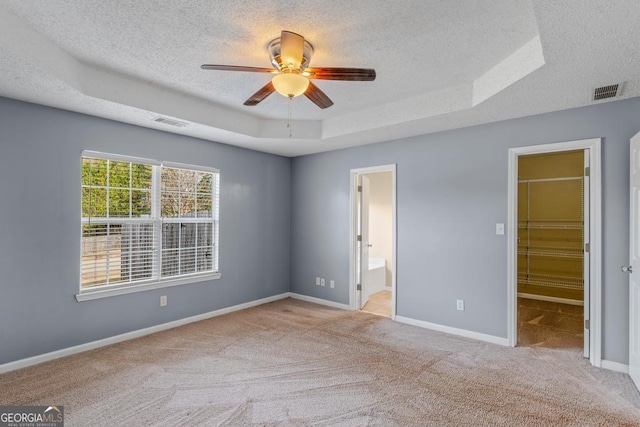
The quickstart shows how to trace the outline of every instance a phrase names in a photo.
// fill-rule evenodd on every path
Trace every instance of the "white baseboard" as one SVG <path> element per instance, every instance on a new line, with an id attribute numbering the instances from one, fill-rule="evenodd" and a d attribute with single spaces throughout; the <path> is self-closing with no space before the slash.
<path id="1" fill-rule="evenodd" d="M 540 295 L 525 293 L 520 293 L 520 292 L 516 295 L 521 298 L 537 300 L 552 302 L 580 306 L 584 306 L 584 302 L 579 300 L 575 300 L 563 298 L 555 297 Z"/>
<path id="2" fill-rule="evenodd" d="M 508 339 L 491 335 L 481 333 L 447 326 L 432 323 L 401 316 L 396 316 L 395 320 L 401 323 L 441 332 L 442 332 L 487 342 L 504 346 L 508 346 Z"/>
<path id="3" fill-rule="evenodd" d="M 606 369 L 614 371 L 628 374 L 629 372 L 629 365 L 606 360 L 602 360 L 601 363 L 601 368 Z"/>
<path id="4" fill-rule="evenodd" d="M 27 367 L 42 363 L 63 357 L 91 350 L 105 346 L 129 340 L 195 322 L 230 313 L 252 307 L 287 298 L 290 296 L 288 292 L 281 294 L 229 307 L 158 325 L 83 344 L 11 362 L 0 365 L 0 374 Z"/>
<path id="5" fill-rule="evenodd" d="M 344 304 L 318 298 L 304 295 L 291 292 L 287 295 L 292 298 L 304 301 L 326 306 L 340 309 L 345 310 L 352 310 L 348 304 Z"/>

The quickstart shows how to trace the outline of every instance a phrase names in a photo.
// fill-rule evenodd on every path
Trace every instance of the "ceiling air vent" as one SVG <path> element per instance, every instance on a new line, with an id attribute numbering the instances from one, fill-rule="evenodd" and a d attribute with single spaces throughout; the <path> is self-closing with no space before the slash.
<path id="1" fill-rule="evenodd" d="M 185 122 L 160 116 L 154 119 L 155 122 L 161 123 L 172 126 L 183 128 L 181 127 L 186 127 L 189 123 Z"/>
<path id="2" fill-rule="evenodd" d="M 616 84 L 595 88 L 593 95 L 593 100 L 595 101 L 608 98 L 612 98 L 620 95 L 622 90 L 622 83 Z"/>

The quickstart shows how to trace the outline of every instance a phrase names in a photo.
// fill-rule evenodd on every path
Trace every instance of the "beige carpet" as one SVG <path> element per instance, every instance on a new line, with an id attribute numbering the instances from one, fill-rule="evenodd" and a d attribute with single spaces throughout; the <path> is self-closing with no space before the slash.
<path id="1" fill-rule="evenodd" d="M 518 298 L 518 346 L 524 346 L 575 349 L 580 352 L 584 347 L 584 332 L 583 325 L 584 321 L 583 306 L 571 305 L 538 300 L 523 298 Z"/>
<path id="2" fill-rule="evenodd" d="M 555 425 L 596 426 L 640 425 L 640 397 L 627 375 L 593 368 L 574 350 L 539 348 L 506 348 L 396 323 L 386 318 L 359 312 L 347 312 L 288 299 L 36 366 L 0 376 L 0 404 L 64 404 L 67 426 L 222 425 L 414 426 L 433 425 L 476 426 L 484 425 L 533 426 Z"/>

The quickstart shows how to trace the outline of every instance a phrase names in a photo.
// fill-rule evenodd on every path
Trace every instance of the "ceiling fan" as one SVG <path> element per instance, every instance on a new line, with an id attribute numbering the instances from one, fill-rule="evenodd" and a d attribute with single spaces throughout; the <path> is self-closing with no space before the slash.
<path id="1" fill-rule="evenodd" d="M 324 109 L 333 105 L 333 101 L 309 79 L 354 81 L 373 81 L 376 77 L 375 69 L 353 68 L 308 68 L 309 62 L 314 51 L 313 46 L 300 35 L 292 32 L 283 30 L 280 37 L 273 40 L 269 43 L 267 48 L 274 68 L 205 64 L 200 67 L 205 70 L 241 71 L 267 73 L 275 74 L 271 81 L 260 89 L 243 103 L 247 106 L 255 106 L 275 91 L 286 97 L 292 98 L 303 94 L 320 108 Z"/>

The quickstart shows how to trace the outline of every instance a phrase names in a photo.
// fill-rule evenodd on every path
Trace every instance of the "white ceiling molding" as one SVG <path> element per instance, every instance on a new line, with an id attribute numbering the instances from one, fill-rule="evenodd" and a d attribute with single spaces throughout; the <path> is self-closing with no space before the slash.
<path id="1" fill-rule="evenodd" d="M 19 55 L 42 71 L 49 73 L 85 95 L 119 104 L 173 117 L 255 138 L 286 138 L 290 135 L 286 120 L 262 119 L 184 94 L 126 75 L 83 63 L 37 32 L 20 18 L 0 8 L 0 22 L 7 22 L 0 41 L 6 50 L 13 48 L 13 54 Z M 324 121 L 314 120 L 294 120 L 291 126 L 296 128 L 296 139 L 323 139 L 355 133 L 359 131 L 392 125 L 470 108 L 495 94 L 539 67 L 539 57 L 544 64 L 538 36 L 471 84 L 448 88 L 371 108 Z M 24 50 L 24 42 L 28 39 L 30 48 Z M 473 91 L 473 104 L 470 99 Z"/>
<path id="2" fill-rule="evenodd" d="M 72 56 L 35 30 L 21 18 L 0 7 L 0 45 L 3 49 L 20 57 L 34 66 L 44 70 L 77 90 L 81 87 L 78 75 L 82 65 Z"/>
<path id="3" fill-rule="evenodd" d="M 534 71 L 543 66 L 545 62 L 539 35 L 534 38 L 486 73 L 474 81 L 473 86 L 473 106 L 478 105 Z"/>
<path id="4" fill-rule="evenodd" d="M 420 95 L 394 102 L 369 108 L 364 110 L 324 120 L 323 137 L 329 138 L 396 125 L 429 117 L 433 117 L 470 108 L 472 107 L 472 84 L 466 84 L 450 88 L 446 88 L 439 91 Z"/>
<path id="5" fill-rule="evenodd" d="M 32 28 L 20 18 L 0 8 L 0 45 L 6 50 L 18 55 L 43 72 L 50 74 L 71 87 L 88 96 L 173 117 L 180 117 L 189 121 L 219 128 L 257 138 L 260 119 L 215 105 L 175 91 L 159 87 L 147 82 L 128 76 L 85 64 L 78 60 Z"/>

